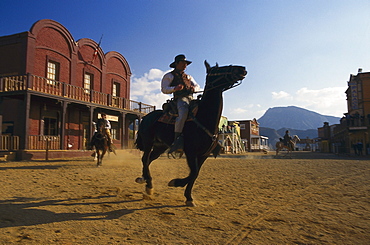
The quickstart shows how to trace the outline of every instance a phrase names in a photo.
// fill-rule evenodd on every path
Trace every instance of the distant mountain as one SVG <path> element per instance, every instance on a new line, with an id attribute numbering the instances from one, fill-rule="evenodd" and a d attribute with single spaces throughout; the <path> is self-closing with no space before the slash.
<path id="1" fill-rule="evenodd" d="M 323 126 L 324 122 L 329 122 L 329 125 L 335 124 L 339 124 L 340 117 L 338 117 L 321 115 L 321 114 L 301 108 L 293 106 L 286 107 L 279 107 L 269 108 L 262 117 L 257 120 L 261 127 L 271 128 L 278 130 L 282 128 L 286 128 L 299 130 L 316 129 Z"/>
<path id="2" fill-rule="evenodd" d="M 340 117 L 338 117 L 321 115 L 321 114 L 301 108 L 293 106 L 286 107 L 276 107 L 268 109 L 265 113 L 261 118 L 257 120 L 259 124 L 260 128 L 260 135 L 268 137 L 270 146 L 273 148 L 275 147 L 275 143 L 284 135 L 286 130 L 289 130 L 289 134 L 292 136 L 297 134 L 300 139 L 304 139 L 308 138 L 313 139 L 318 137 L 318 128 L 323 126 L 325 122 L 329 122 L 329 125 L 335 124 L 339 124 Z"/>

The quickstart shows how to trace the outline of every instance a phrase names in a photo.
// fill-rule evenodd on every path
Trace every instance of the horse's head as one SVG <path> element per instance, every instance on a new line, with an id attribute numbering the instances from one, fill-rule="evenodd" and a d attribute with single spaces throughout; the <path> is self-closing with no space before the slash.
<path id="1" fill-rule="evenodd" d="M 105 120 L 100 118 L 100 120 L 99 118 L 96 125 L 97 127 L 97 131 L 101 133 L 104 132 L 104 128 L 106 127 L 106 123 Z"/>
<path id="2" fill-rule="evenodd" d="M 220 67 L 216 64 L 216 66 L 212 67 L 209 65 L 207 61 L 204 61 L 207 71 L 206 84 L 206 88 L 207 90 L 211 89 L 215 89 L 217 88 L 223 90 L 221 91 L 225 91 L 231 88 L 241 84 L 241 82 L 245 77 L 247 73 L 245 67 L 241 66 L 231 66 L 233 65 Z"/>
<path id="3" fill-rule="evenodd" d="M 301 140 L 300 139 L 298 136 L 299 135 L 294 135 L 292 140 L 293 140 L 294 143 L 296 143 Z"/>

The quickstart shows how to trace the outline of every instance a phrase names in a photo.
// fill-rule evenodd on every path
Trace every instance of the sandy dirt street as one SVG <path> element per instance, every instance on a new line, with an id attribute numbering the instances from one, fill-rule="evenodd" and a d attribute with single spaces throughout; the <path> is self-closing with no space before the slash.
<path id="1" fill-rule="evenodd" d="M 165 155 L 154 162 L 151 167 L 155 191 L 152 200 L 143 199 L 144 185 L 135 183 L 135 179 L 141 176 L 140 153 L 128 153 L 122 151 L 116 156 L 112 155 L 104 159 L 103 166 L 98 168 L 91 158 L 54 161 L 0 162 L 1 187 L 0 192 L 0 244 L 166 244 L 370 244 L 370 160 L 365 158 L 341 157 L 330 154 L 303 152 L 294 152 L 292 158 L 273 158 L 273 152 L 266 154 L 250 154 L 239 158 L 222 156 L 216 159 L 210 158 L 206 161 L 195 184 L 193 194 L 197 207 L 184 206 L 183 188 L 173 188 L 166 186 L 171 179 L 186 176 L 188 171 L 185 159 L 169 160 Z"/>

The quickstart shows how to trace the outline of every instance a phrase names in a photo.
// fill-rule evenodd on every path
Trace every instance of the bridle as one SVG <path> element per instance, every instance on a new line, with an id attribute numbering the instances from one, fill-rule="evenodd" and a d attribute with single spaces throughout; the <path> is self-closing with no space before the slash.
<path id="1" fill-rule="evenodd" d="M 239 77 L 239 73 L 235 71 L 241 67 L 231 66 L 229 66 L 226 72 L 222 72 L 216 73 L 218 72 L 212 73 L 213 69 L 218 69 L 218 67 L 212 67 L 210 71 L 208 73 L 206 77 L 206 82 L 210 77 L 214 77 L 217 76 L 219 77 L 209 83 L 207 83 L 207 88 L 203 92 L 218 88 L 225 85 L 224 84 L 214 85 L 217 82 L 223 79 L 225 79 L 230 85 L 222 89 L 223 92 L 230 89 L 240 85 L 242 82 L 242 78 Z"/>

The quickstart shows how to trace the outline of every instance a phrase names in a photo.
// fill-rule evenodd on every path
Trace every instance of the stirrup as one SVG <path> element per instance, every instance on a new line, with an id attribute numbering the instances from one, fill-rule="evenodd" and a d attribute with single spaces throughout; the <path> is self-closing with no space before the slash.
<path id="1" fill-rule="evenodd" d="M 184 140 L 182 135 L 180 135 L 180 136 L 176 138 L 176 139 L 171 146 L 169 151 L 167 152 L 170 154 L 178 150 L 183 150 Z"/>

